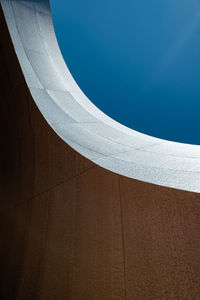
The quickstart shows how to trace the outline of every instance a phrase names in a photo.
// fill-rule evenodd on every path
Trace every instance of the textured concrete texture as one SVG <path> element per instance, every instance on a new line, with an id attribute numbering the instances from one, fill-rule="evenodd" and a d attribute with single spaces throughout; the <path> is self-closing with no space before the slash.
<path id="1" fill-rule="evenodd" d="M 0 65 L 1 87 L 0 91 L 1 107 L 1 156 L 0 245 L 0 299 L 46 299 L 101 300 L 105 299 L 154 300 L 200 300 L 200 195 L 197 193 L 164 187 L 126 177 L 105 169 L 84 157 L 69 146 L 51 128 L 36 105 L 25 80 L 11 40 L 3 14 L 1 9 L 0 14 Z M 31 1 L 18 1 L 25 5 Z"/>

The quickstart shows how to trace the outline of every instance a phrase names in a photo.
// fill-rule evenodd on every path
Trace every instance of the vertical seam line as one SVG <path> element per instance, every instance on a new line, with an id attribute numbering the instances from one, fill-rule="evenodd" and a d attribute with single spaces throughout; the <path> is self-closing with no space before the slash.
<path id="1" fill-rule="evenodd" d="M 125 295 L 125 299 L 127 299 L 126 288 L 126 267 L 125 250 L 124 233 L 124 227 L 122 207 L 122 200 L 121 195 L 120 180 L 119 175 L 117 175 L 118 177 L 118 181 L 119 193 L 120 205 L 121 221 L 122 238 L 123 253 L 124 269 L 124 279 Z"/>

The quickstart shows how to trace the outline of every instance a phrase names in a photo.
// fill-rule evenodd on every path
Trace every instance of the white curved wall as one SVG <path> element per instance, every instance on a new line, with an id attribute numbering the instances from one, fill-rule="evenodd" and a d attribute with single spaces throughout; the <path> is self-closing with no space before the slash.
<path id="1" fill-rule="evenodd" d="M 77 151 L 100 166 L 122 175 L 143 181 L 174 188 L 196 192 L 200 192 L 200 146 L 176 143 L 151 137 L 132 130 L 112 120 L 93 105 L 78 87 L 67 68 L 60 52 L 54 32 L 49 4 L 49 0 L 0 0 L 17 55 L 25 78 L 34 100 L 45 118 L 50 125 L 64 141 Z"/>

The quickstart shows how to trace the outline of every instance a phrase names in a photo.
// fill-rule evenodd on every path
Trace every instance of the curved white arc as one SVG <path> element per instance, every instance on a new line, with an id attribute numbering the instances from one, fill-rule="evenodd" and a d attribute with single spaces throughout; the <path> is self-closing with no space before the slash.
<path id="1" fill-rule="evenodd" d="M 126 127 L 110 118 L 102 112 L 85 96 L 76 83 L 67 68 L 59 49 L 54 31 L 49 4 L 49 0 L 0 0 L 15 50 L 23 72 L 25 79 L 33 98 L 41 112 L 49 124 L 64 141 L 81 154 L 104 168 L 125 176 L 147 182 L 174 188 L 196 192 L 200 192 L 200 146 L 177 143 L 155 138 L 138 132 Z"/>

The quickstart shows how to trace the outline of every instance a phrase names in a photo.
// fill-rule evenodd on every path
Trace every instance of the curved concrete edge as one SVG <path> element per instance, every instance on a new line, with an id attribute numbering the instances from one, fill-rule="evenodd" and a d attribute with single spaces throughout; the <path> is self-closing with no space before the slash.
<path id="1" fill-rule="evenodd" d="M 200 192 L 200 146 L 175 143 L 145 135 L 130 129 L 112 120 L 91 103 L 78 87 L 66 66 L 59 49 L 53 28 L 51 14 L 48 0 L 0 0 L 15 50 L 27 84 L 34 100 L 43 115 L 49 124 L 64 141 L 81 154 L 104 168 L 125 176 L 147 182 L 178 189 L 196 192 Z"/>

